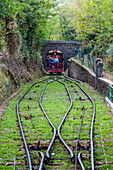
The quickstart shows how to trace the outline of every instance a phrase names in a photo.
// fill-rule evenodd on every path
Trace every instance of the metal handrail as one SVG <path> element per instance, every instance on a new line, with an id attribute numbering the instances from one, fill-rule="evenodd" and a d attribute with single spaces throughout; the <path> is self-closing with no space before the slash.
<path id="1" fill-rule="evenodd" d="M 109 85 L 109 98 L 111 101 L 112 103 L 113 101 L 113 86 L 111 85 Z"/>

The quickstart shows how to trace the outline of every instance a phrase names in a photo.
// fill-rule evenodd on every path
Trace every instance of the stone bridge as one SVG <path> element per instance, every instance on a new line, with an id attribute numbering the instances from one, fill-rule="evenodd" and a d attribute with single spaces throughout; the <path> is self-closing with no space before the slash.
<path id="1" fill-rule="evenodd" d="M 46 56 L 47 58 L 47 53 L 52 50 L 58 50 L 62 52 L 63 52 L 64 56 L 64 71 L 65 71 L 67 67 L 67 63 L 68 59 L 74 57 L 75 53 L 75 48 L 80 48 L 78 47 L 82 46 L 82 43 L 77 41 L 46 41 L 44 45 L 42 45 L 41 52 L 42 60 L 45 70 L 47 67 L 47 63 Z"/>

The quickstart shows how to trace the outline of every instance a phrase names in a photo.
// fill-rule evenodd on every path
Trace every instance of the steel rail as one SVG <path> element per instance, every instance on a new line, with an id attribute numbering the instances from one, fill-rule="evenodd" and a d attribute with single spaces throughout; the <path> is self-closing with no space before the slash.
<path id="1" fill-rule="evenodd" d="M 42 102 L 42 98 L 46 89 L 47 85 L 55 81 L 54 79 L 52 82 L 46 84 L 42 92 L 41 96 L 39 100 L 39 105 L 41 108 L 44 114 L 52 128 L 53 129 L 53 133 L 54 133 L 51 141 L 46 152 L 46 155 L 49 160 L 50 158 L 50 151 L 54 141 L 55 141 L 56 133 L 56 129 L 50 120 L 45 111 L 41 103 Z"/>
<path id="2" fill-rule="evenodd" d="M 81 102 L 83 106 L 83 111 L 81 119 L 81 124 L 80 124 L 78 136 L 77 141 L 76 147 L 75 160 L 75 170 L 76 170 L 77 162 L 77 156 L 78 149 L 78 145 L 80 138 L 80 133 L 82 125 L 84 112 L 84 105 L 82 101 Z M 80 157 L 78 160 L 80 160 L 79 162 L 81 166 L 82 170 L 83 169 L 83 165 L 81 160 L 80 159 Z M 71 78 L 64 75 L 65 78 L 76 81 L 76 80 Z M 76 93 L 80 96 L 78 97 L 81 97 L 78 92 Z M 76 91 L 76 90 L 75 89 L 75 91 Z"/>
<path id="3" fill-rule="evenodd" d="M 91 143 L 91 162 L 92 170 L 94 170 L 94 151 L 93 144 L 94 146 L 93 141 L 93 136 L 94 132 L 93 134 L 94 128 L 94 124 L 96 112 L 95 106 L 94 102 L 88 94 L 78 85 L 77 85 L 89 99 L 91 102 L 93 106 L 92 120 L 91 127 L 90 137 Z"/>
<path id="4" fill-rule="evenodd" d="M 81 166 L 82 170 L 85 170 L 84 166 L 81 160 L 81 153 L 82 155 L 81 151 L 79 154 L 78 152 L 78 159 Z"/>
<path id="5" fill-rule="evenodd" d="M 29 152 L 26 140 L 24 134 L 24 132 L 22 126 L 20 117 L 19 112 L 19 105 L 22 100 L 27 94 L 31 89 L 31 88 L 37 84 L 48 80 L 48 78 L 45 79 L 33 84 L 24 94 L 19 100 L 17 103 L 16 110 L 18 120 L 21 133 L 25 148 L 27 156 L 29 166 L 29 170 L 32 170 L 32 164 Z"/>
<path id="6" fill-rule="evenodd" d="M 94 155 L 93 142 L 93 136 L 94 124 L 96 112 L 95 106 L 94 102 L 91 98 L 80 86 L 81 85 L 77 85 L 79 84 L 73 82 L 70 80 L 65 80 L 72 83 L 73 83 L 79 87 L 82 92 L 86 95 L 91 102 L 93 107 L 93 109 L 92 116 L 93 114 L 92 118 L 91 129 L 90 135 L 91 147 L 91 162 L 92 170 L 94 170 Z"/>
<path id="7" fill-rule="evenodd" d="M 65 88 L 67 92 L 67 94 L 69 97 L 70 103 L 71 101 L 70 106 L 68 110 L 65 114 L 63 119 L 62 120 L 62 121 L 59 126 L 58 129 L 58 134 L 59 138 L 61 141 L 65 146 L 69 152 L 70 153 L 70 157 L 72 160 L 73 156 L 73 153 L 69 146 L 67 145 L 61 136 L 60 132 L 61 128 L 65 121 L 65 120 L 71 109 L 73 104 L 71 96 L 65 84 L 57 80 L 57 82 L 58 82 L 64 85 Z"/>
<path id="8" fill-rule="evenodd" d="M 79 83 L 82 83 L 82 81 L 75 79 L 72 78 L 65 75 L 65 73 L 63 73 L 64 77 L 73 81 L 75 81 Z"/>
<path id="9" fill-rule="evenodd" d="M 49 83 L 47 83 L 42 92 L 41 96 L 39 100 L 39 104 L 44 114 L 49 122 L 49 123 L 53 129 L 54 134 L 50 144 L 47 150 L 46 154 L 47 158 L 51 159 L 50 158 L 50 151 L 54 141 L 55 141 L 57 131 L 56 130 L 52 123 L 49 119 L 41 103 L 43 95 L 46 89 L 47 85 L 55 81 L 56 81 L 64 85 L 66 90 L 69 97 L 70 102 L 71 102 L 70 106 L 63 119 L 58 128 L 58 135 L 60 140 L 64 145 L 67 149 L 71 156 L 69 157 L 72 158 L 73 158 L 73 152 L 72 151 L 62 138 L 60 134 L 60 131 L 61 127 L 65 120 L 68 114 L 72 107 L 72 100 L 68 90 L 65 84 L 61 82 L 56 79 L 54 80 Z"/>
<path id="10" fill-rule="evenodd" d="M 51 79 L 51 77 L 47 78 L 43 80 L 33 84 L 20 99 L 17 104 L 17 115 L 21 132 L 25 147 L 27 155 L 29 165 L 29 169 L 31 170 L 32 169 L 32 165 L 30 156 L 26 141 L 24 135 L 19 114 L 19 105 L 21 101 L 24 97 L 30 90 L 32 87 L 38 83 L 39 83 L 49 80 L 47 79 Z M 92 102 L 93 108 L 93 115 L 91 127 L 90 137 L 91 141 L 91 156 L 92 170 L 94 170 L 94 162 L 93 145 L 93 130 L 95 115 L 95 106 L 93 101 L 89 96 L 78 84 L 74 83 L 76 86 L 77 85 L 90 100 Z M 66 118 L 66 113 L 65 115 L 61 123 L 58 128 L 58 134 L 59 138 L 64 145 L 65 145 L 68 150 L 69 148 L 68 152 L 69 151 L 72 159 L 73 156 L 73 153 L 67 144 L 65 143 L 60 134 L 60 130 Z M 52 76 L 53 81 L 51 81 L 52 82 L 46 84 L 46 86 L 43 91 L 39 100 L 39 104 L 42 109 L 42 111 L 44 111 L 45 116 L 47 116 L 46 119 L 48 116 L 46 114 L 41 104 L 41 101 L 45 90 L 48 84 L 52 83 L 54 81 L 57 81 L 62 84 L 67 88 L 65 84 L 61 82 L 58 81 L 58 78 L 56 79 L 55 80 Z M 54 135 L 50 144 L 46 153 L 47 157 L 50 158 L 50 150 L 55 139 L 57 131 L 56 130 L 53 125 L 53 127 Z M 71 80 L 76 81 L 76 80 L 71 78 L 72 79 L 68 78 L 70 77 L 64 76 L 66 78 L 65 80 L 69 82 L 73 83 Z M 69 92 L 68 89 L 66 90 L 68 95 L 71 102 L 72 99 L 70 97 L 72 97 L 68 93 Z M 42 158 L 41 165 L 39 166 L 43 166 L 43 155 Z M 68 114 L 71 108 L 69 108 L 67 112 L 65 112 Z M 77 82 L 81 83 L 82 82 L 78 81 Z M 50 123 L 49 121 L 50 125 L 52 122 Z M 66 80 L 69 79 L 70 79 L 70 80 Z M 61 77 L 60 79 L 62 79 Z"/>
<path id="11" fill-rule="evenodd" d="M 81 122 L 78 135 L 76 147 L 75 160 L 75 170 L 76 170 L 77 162 L 77 155 L 78 145 L 80 138 L 80 133 L 82 125 L 84 112 L 84 105 L 82 101 L 81 101 L 83 108 L 83 114 L 82 112 Z M 80 161 L 81 169 L 83 166 L 82 161 Z M 76 90 L 75 88 L 75 90 L 77 93 L 80 98 L 81 96 L 80 95 Z M 67 78 L 67 77 L 66 76 L 66 78 Z M 74 79 L 73 78 L 73 80 L 74 80 Z M 80 159 L 79 158 L 79 160 L 80 160 Z"/>
<path id="12" fill-rule="evenodd" d="M 19 103 L 21 102 L 18 102 L 17 105 L 17 114 L 19 125 L 21 132 L 21 133 L 23 140 L 26 152 L 29 166 L 29 170 L 32 170 L 32 165 L 30 156 L 28 148 L 24 134 L 21 122 L 20 117 L 18 112 L 19 108 Z"/>
<path id="13" fill-rule="evenodd" d="M 42 170 L 43 168 L 44 161 L 44 157 L 43 153 L 39 151 L 38 153 L 40 154 L 38 155 L 42 157 L 40 165 L 38 170 Z"/>

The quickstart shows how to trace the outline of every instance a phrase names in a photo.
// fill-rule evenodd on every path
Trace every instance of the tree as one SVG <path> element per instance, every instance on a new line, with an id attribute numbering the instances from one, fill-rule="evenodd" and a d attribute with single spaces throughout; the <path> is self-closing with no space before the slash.
<path id="1" fill-rule="evenodd" d="M 113 2 L 110 0 L 102 0 L 104 1 L 98 0 L 84 0 L 86 1 L 80 0 L 82 1 L 76 1 L 75 4 L 75 11 L 77 18 L 76 16 L 77 28 L 78 38 L 82 40 L 85 39 L 89 42 L 90 41 L 93 45 L 93 54 L 94 54 L 101 57 L 106 54 L 106 49 L 108 48 L 108 44 L 112 43 L 113 39 L 113 31 L 112 33 L 113 27 L 113 10 L 112 12 L 113 6 Z"/>
<path id="2" fill-rule="evenodd" d="M 0 26 L 0 51 L 4 47 L 5 43 L 9 46 L 9 52 L 12 53 L 13 46 L 14 42 L 15 35 L 17 35 L 16 32 L 18 32 L 18 35 L 21 34 L 22 40 L 22 45 L 21 50 L 25 55 L 26 58 L 33 57 L 34 53 L 38 51 L 43 41 L 46 40 L 49 34 L 49 29 L 47 24 L 49 21 L 49 17 L 50 15 L 54 15 L 52 9 L 54 9 L 56 4 L 53 0 L 5 0 L 1 0 L 0 11 L 1 12 L 0 19 L 1 19 Z M 10 40 L 13 39 L 13 41 Z"/>
<path id="3" fill-rule="evenodd" d="M 14 1 L 10 0 L 1 0 L 0 5 L 0 50 L 2 50 L 5 44 L 6 40 L 6 35 L 9 25 L 10 20 L 14 19 L 16 14 L 21 10 L 22 10 L 22 7 L 19 1 L 17 0 L 12 0 Z"/>
<path id="4" fill-rule="evenodd" d="M 55 16 L 50 18 L 50 26 L 49 24 L 50 32 L 50 39 L 55 40 L 53 39 L 58 40 L 69 40 L 71 41 L 76 40 L 76 32 L 74 22 L 75 24 L 74 20 L 75 14 L 74 15 L 73 1 L 71 0 L 59 1 L 57 0 L 58 4 L 57 2 L 56 10 L 53 11 L 57 13 L 56 14 Z"/>
<path id="5" fill-rule="evenodd" d="M 32 57 L 33 55 L 33 53 L 39 50 L 41 45 L 42 45 L 42 42 L 47 39 L 49 33 L 48 29 L 47 24 L 49 21 L 49 16 L 54 14 L 53 13 L 51 10 L 56 5 L 50 0 L 24 0 L 24 3 L 27 3 L 27 5 L 24 9 L 24 15 L 20 13 L 18 14 L 16 18 L 17 18 L 17 22 L 19 27 L 19 29 L 22 35 L 23 39 L 22 49 L 28 58 L 29 56 Z"/>

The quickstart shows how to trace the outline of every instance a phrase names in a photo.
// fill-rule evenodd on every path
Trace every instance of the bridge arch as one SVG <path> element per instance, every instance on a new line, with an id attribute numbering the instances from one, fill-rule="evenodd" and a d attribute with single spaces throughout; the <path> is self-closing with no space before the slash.
<path id="1" fill-rule="evenodd" d="M 47 53 L 52 50 L 58 50 L 62 52 L 63 52 L 64 56 L 64 71 L 65 71 L 67 67 L 67 63 L 68 59 L 74 57 L 75 52 L 75 48 L 80 48 L 78 47 L 82 46 L 82 43 L 77 41 L 46 41 L 42 47 L 41 50 L 42 62 L 46 71 L 47 67 L 47 63 L 46 56 L 47 58 Z"/>

